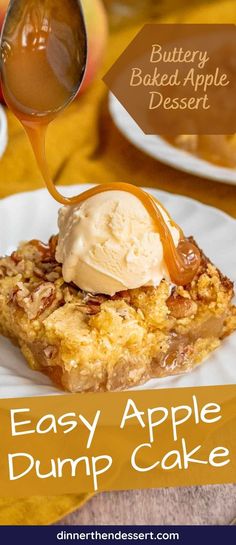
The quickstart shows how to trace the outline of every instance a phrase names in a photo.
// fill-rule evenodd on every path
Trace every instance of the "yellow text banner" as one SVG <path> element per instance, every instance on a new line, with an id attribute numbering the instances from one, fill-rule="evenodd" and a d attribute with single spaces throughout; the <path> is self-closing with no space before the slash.
<path id="1" fill-rule="evenodd" d="M 236 482 L 236 385 L 229 386 L 154 390 L 99 394 L 67 395 L 48 397 L 0 400 L 0 429 L 1 435 L 0 458 L 0 496 L 52 495 L 95 491 L 227 483 Z"/>

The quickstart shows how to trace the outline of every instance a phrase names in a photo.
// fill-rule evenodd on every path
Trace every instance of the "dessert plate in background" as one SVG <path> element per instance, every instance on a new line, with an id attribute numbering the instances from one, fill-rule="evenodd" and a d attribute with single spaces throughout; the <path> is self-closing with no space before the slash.
<path id="1" fill-rule="evenodd" d="M 114 95 L 110 93 L 109 98 L 109 109 L 114 122 L 119 129 L 128 140 L 139 149 L 146 153 L 157 160 L 175 168 L 201 177 L 215 180 L 221 182 L 230 183 L 236 185 L 236 169 L 223 167 L 219 167 L 211 163 L 201 159 L 188 152 L 182 150 L 170 144 L 165 140 L 159 136 L 153 135 L 146 135 L 140 128 L 127 111 L 117 99 Z"/>
<path id="2" fill-rule="evenodd" d="M 235 250 L 236 230 L 236 220 L 220 211 L 185 197 L 150 189 L 150 192 L 160 200 L 187 235 L 194 235 L 199 245 L 221 270 L 236 282 L 236 254 Z M 52 234 L 57 232 L 57 213 L 59 206 L 50 196 L 46 189 L 36 191 L 17 194 L 0 201 L 0 255 L 12 252 L 18 245 L 20 241 L 38 238 L 46 242 Z M 62 392 L 54 386 L 50 380 L 41 373 L 31 370 L 18 349 L 7 340 L 0 336 L 0 398 L 19 397 L 60 394 Z M 161 379 L 154 379 L 141 386 L 134 388 L 139 390 L 163 388 L 229 384 L 236 383 L 236 367 L 235 363 L 236 347 L 236 332 L 223 342 L 220 348 L 216 351 L 202 364 L 189 374 Z M 89 188 L 87 184 L 59 189 L 65 194 L 69 195 L 81 192 Z"/>

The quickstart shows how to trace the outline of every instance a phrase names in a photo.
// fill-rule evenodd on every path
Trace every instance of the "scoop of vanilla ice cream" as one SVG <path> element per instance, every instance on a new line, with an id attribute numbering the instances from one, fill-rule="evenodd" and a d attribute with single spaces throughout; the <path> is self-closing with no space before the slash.
<path id="1" fill-rule="evenodd" d="M 170 279 L 169 273 L 163 255 L 163 246 L 152 219 L 142 202 L 135 195 L 119 190 L 101 192 L 89 198 L 78 205 L 62 207 L 59 212 L 59 239 L 56 254 L 57 262 L 64 264 L 62 268 L 64 280 L 76 284 L 79 288 L 88 292 L 112 295 L 119 291 L 137 288 L 143 286 L 157 286 L 163 278 Z M 173 238 L 176 248 L 179 241 L 179 232 L 177 228 L 173 227 L 165 211 L 159 207 Z"/>

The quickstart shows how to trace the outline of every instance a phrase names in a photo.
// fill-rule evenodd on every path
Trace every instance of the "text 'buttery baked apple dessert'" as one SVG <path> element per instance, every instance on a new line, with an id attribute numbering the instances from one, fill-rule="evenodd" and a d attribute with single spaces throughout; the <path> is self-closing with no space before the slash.
<path id="1" fill-rule="evenodd" d="M 59 235 L 51 238 L 47 245 L 35 240 L 21 244 L 11 256 L 0 258 L 0 332 L 19 345 L 31 367 L 44 372 L 63 388 L 73 392 L 125 389 L 142 383 L 153 377 L 162 377 L 190 371 L 220 344 L 221 339 L 236 329 L 236 309 L 232 305 L 233 285 L 201 252 L 192 238 L 185 238 L 180 228 L 175 224 L 159 202 L 140 189 L 126 184 L 115 184 L 115 186 L 98 186 L 82 194 L 79 204 L 62 208 L 59 213 Z"/>

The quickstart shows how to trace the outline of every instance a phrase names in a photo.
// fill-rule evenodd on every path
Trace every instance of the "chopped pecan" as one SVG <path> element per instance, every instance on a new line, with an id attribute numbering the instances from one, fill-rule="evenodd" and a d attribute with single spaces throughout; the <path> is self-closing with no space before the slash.
<path id="1" fill-rule="evenodd" d="M 29 296 L 30 293 L 28 289 L 24 283 L 22 282 L 18 282 L 12 290 L 9 295 L 8 303 L 15 303 L 21 306 L 21 303 L 24 298 Z"/>
<path id="2" fill-rule="evenodd" d="M 85 314 L 90 315 L 95 315 L 99 313 L 100 311 L 101 304 L 105 302 L 106 301 L 108 297 L 105 295 L 99 294 L 95 294 L 85 293 L 82 302 L 76 302 L 76 306 Z"/>
<path id="3" fill-rule="evenodd" d="M 122 299 L 126 301 L 126 302 L 130 302 L 131 298 L 130 293 L 128 290 L 124 290 L 124 291 L 117 292 L 114 296 L 111 297 L 112 300 L 118 300 Z"/>
<path id="4" fill-rule="evenodd" d="M 90 304 L 76 303 L 76 308 L 77 308 L 83 313 L 87 315 L 95 315 L 99 313 L 100 311 L 100 305 L 95 304 Z"/>
<path id="5" fill-rule="evenodd" d="M 177 319 L 181 319 L 186 318 L 192 316 L 194 316 L 197 312 L 198 307 L 196 302 L 191 299 L 182 297 L 178 295 L 173 294 L 168 298 L 167 303 L 167 305 L 171 316 Z"/>
<path id="6" fill-rule="evenodd" d="M 18 264 L 10 257 L 4 257 L 0 259 L 0 276 L 2 277 L 6 275 L 10 277 L 15 276 L 20 273 L 18 266 Z"/>
<path id="7" fill-rule="evenodd" d="M 77 288 L 72 285 L 68 285 L 63 289 L 64 301 L 67 303 L 74 303 L 79 310 L 85 314 L 90 315 L 94 315 L 99 313 L 101 304 L 107 300 L 107 296 L 101 294 L 95 295 L 88 293 L 82 292 Z"/>
<path id="8" fill-rule="evenodd" d="M 13 253 L 12 251 L 11 258 L 16 264 L 20 262 L 22 260 L 22 256 L 16 251 L 14 251 Z"/>
<path id="9" fill-rule="evenodd" d="M 61 275 L 61 271 L 58 271 L 55 267 L 55 269 L 46 274 L 45 277 L 49 282 L 54 282 L 59 279 Z"/>
<path id="10" fill-rule="evenodd" d="M 97 295 L 95 294 L 86 293 L 86 294 L 83 301 L 87 304 L 90 305 L 100 305 L 107 300 L 107 296 L 106 295 L 98 294 Z"/>
<path id="11" fill-rule="evenodd" d="M 36 265 L 38 266 L 35 266 L 33 271 L 36 277 L 46 280 L 50 281 L 48 282 L 53 282 L 57 280 L 61 277 L 61 266 L 56 263 L 56 262 L 49 261 L 47 262 L 41 262 Z"/>
<path id="12" fill-rule="evenodd" d="M 54 235 L 56 236 L 52 236 L 49 240 L 49 244 L 51 255 L 54 259 L 55 257 L 56 250 L 58 243 L 58 235 Z"/>
<path id="13" fill-rule="evenodd" d="M 33 270 L 34 275 L 38 278 L 44 278 L 45 276 L 45 274 L 43 270 L 39 267 L 35 266 Z"/>
<path id="14" fill-rule="evenodd" d="M 31 293 L 29 291 L 23 283 L 18 283 L 18 289 L 15 295 L 15 300 L 20 307 L 23 308 L 27 315 L 30 320 L 34 319 L 41 315 L 52 303 L 55 297 L 55 286 L 51 283 L 40 283 Z"/>
<path id="15" fill-rule="evenodd" d="M 55 263 L 55 254 L 52 254 L 52 242 L 50 245 L 50 240 L 48 244 L 46 244 L 36 239 L 32 239 L 28 244 L 28 247 L 34 248 L 38 255 L 38 257 L 37 261 L 39 261 L 42 263 L 46 263 L 51 262 Z"/>
<path id="16" fill-rule="evenodd" d="M 23 282 L 18 282 L 16 285 L 17 290 L 16 292 L 16 296 L 17 300 L 21 300 L 28 296 L 30 293 L 30 292 L 26 286 Z"/>
<path id="17" fill-rule="evenodd" d="M 30 241 L 29 244 L 30 245 L 36 248 L 36 250 L 40 253 L 42 258 L 46 258 L 50 257 L 51 259 L 51 253 L 49 244 L 45 244 L 42 242 L 36 239 L 34 239 Z"/>

